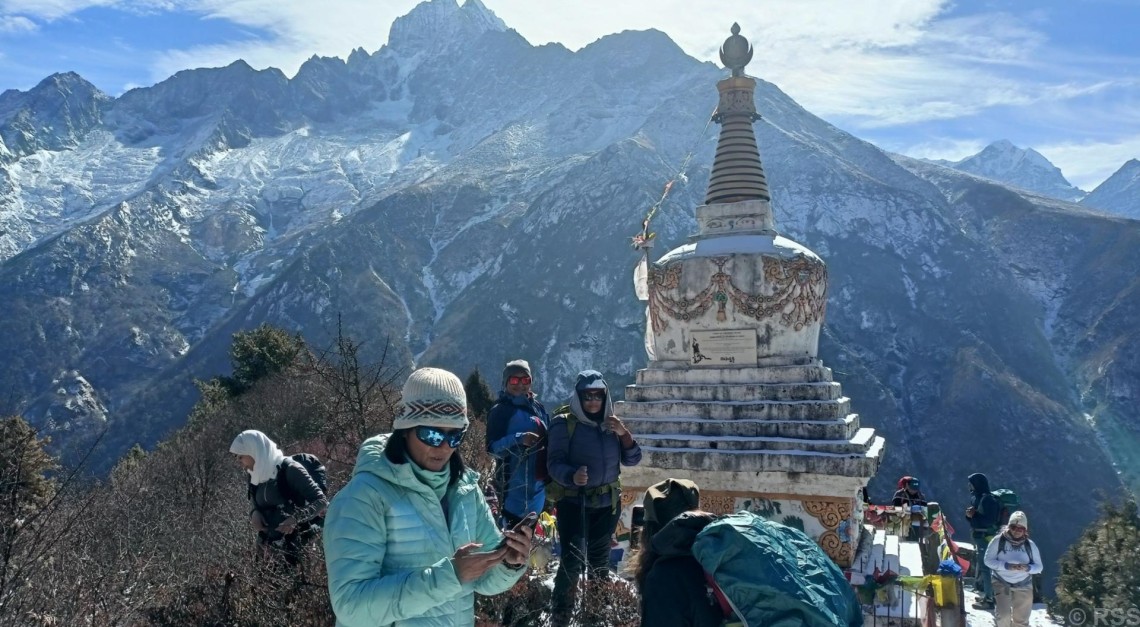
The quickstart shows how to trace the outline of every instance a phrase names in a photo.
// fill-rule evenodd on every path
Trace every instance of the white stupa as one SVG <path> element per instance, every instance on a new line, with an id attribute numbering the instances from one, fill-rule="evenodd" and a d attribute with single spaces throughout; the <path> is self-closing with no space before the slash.
<path id="1" fill-rule="evenodd" d="M 842 567 L 851 566 L 862 528 L 861 490 L 877 470 L 885 443 L 851 411 L 851 402 L 818 357 L 818 342 L 825 311 L 828 275 L 825 262 L 807 248 L 778 234 L 752 124 L 758 118 L 754 102 L 755 80 L 742 74 L 753 52 L 735 24 L 721 51 L 721 59 L 733 74 L 717 83 L 720 97 L 715 119 L 722 127 L 704 206 L 695 209 L 699 231 L 688 243 L 668 252 L 647 269 L 649 367 L 639 371 L 615 410 L 639 440 L 645 454 L 640 466 L 623 470 L 623 525 L 629 525 L 629 510 L 650 484 L 670 476 L 693 479 L 702 489 L 702 508 L 721 514 L 746 509 L 804 530 Z"/>

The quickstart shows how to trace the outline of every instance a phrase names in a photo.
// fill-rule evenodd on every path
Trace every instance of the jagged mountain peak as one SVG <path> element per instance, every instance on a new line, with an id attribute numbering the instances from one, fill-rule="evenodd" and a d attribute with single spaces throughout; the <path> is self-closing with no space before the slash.
<path id="1" fill-rule="evenodd" d="M 627 53 L 639 60 L 649 56 L 655 56 L 663 52 L 685 55 L 684 51 L 664 32 L 656 29 L 651 28 L 643 30 L 627 30 L 604 36 L 584 47 L 581 52 L 586 55 L 597 54 Z"/>
<path id="2" fill-rule="evenodd" d="M 301 65 L 294 79 L 302 74 L 324 68 L 339 70 L 343 70 L 347 65 L 346 61 L 338 57 L 319 56 L 314 54 Z"/>
<path id="3" fill-rule="evenodd" d="M 97 90 L 93 85 L 79 74 L 73 71 L 67 71 L 65 72 L 59 72 L 49 75 L 33 88 L 33 91 L 44 88 L 48 86 L 70 86 L 74 85 L 83 86 L 90 89 Z"/>
<path id="4" fill-rule="evenodd" d="M 1012 142 L 1003 139 L 993 142 L 978 153 L 950 165 L 956 169 L 1047 196 L 1064 200 L 1077 201 L 1085 195 L 1083 191 L 1075 187 L 1065 179 L 1060 170 L 1045 157 L 1033 149 L 1016 147 Z"/>
<path id="5" fill-rule="evenodd" d="M 352 50 L 346 61 L 346 65 L 352 67 L 365 62 L 372 56 L 362 47 L 357 47 Z"/>
<path id="6" fill-rule="evenodd" d="M 392 49 L 409 55 L 422 50 L 441 50 L 458 41 L 470 40 L 488 31 L 504 31 L 509 29 L 506 24 L 478 0 L 468 0 L 461 6 L 454 0 L 428 0 L 419 4 L 408 13 L 394 21 L 389 31 L 388 46 Z"/>
<path id="7" fill-rule="evenodd" d="M 10 89 L 0 96 L 0 144 L 5 147 L 0 153 L 0 163 L 18 158 L 41 149 L 61 150 L 73 147 L 93 128 L 100 124 L 104 109 L 112 99 L 74 71 L 50 75 L 26 93 Z"/>
<path id="8" fill-rule="evenodd" d="M 43 103 L 47 101 L 65 99 L 73 101 L 82 100 L 89 101 L 98 100 L 105 101 L 111 98 L 76 72 L 64 72 L 53 74 L 43 79 L 35 86 L 26 92 L 13 89 L 7 90 L 0 96 L 0 119 L 15 109 L 30 103 Z"/>
<path id="9" fill-rule="evenodd" d="M 1126 162 L 1112 175 L 1098 186 L 1086 197 L 1080 203 L 1085 205 L 1134 219 L 1140 219 L 1140 161 L 1134 158 Z"/>
<path id="10" fill-rule="evenodd" d="M 992 143 L 976 155 L 962 160 L 958 164 L 963 164 L 967 162 L 987 162 L 991 163 L 1002 162 L 1015 166 L 1024 162 L 1036 167 L 1054 168 L 1053 164 L 1046 158 L 1032 148 L 1021 148 L 1016 146 L 1008 140 L 1002 139 Z"/>

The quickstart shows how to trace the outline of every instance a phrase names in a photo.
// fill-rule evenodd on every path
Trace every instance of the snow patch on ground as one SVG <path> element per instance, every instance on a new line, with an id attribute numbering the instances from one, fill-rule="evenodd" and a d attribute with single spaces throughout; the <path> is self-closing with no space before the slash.
<path id="1" fill-rule="evenodd" d="M 972 605 L 978 599 L 968 588 L 965 597 L 968 627 L 995 627 L 996 623 L 994 615 L 992 611 L 972 609 Z M 1067 623 L 1053 619 L 1049 616 L 1044 604 L 1034 604 L 1029 623 L 1030 627 L 1061 627 Z M 1088 625 L 1093 624 L 1090 616 Z M 1074 625 L 1079 624 L 1074 621 Z"/>
<path id="2" fill-rule="evenodd" d="M 913 309 L 917 308 L 916 297 L 918 292 L 917 287 L 914 281 L 909 275 L 903 267 L 902 272 L 902 278 L 907 295 L 912 308 Z"/>

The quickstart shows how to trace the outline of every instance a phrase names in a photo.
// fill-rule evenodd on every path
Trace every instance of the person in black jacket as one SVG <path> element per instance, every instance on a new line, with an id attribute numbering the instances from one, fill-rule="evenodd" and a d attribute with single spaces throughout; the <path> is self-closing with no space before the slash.
<path id="1" fill-rule="evenodd" d="M 920 489 L 920 482 L 918 478 L 904 475 L 898 482 L 898 489 L 894 495 L 892 504 L 897 507 L 903 507 L 907 510 L 904 516 L 910 520 L 907 539 L 911 541 L 918 541 L 923 537 L 926 518 L 922 509 L 927 505 L 927 499 Z"/>
<path id="2" fill-rule="evenodd" d="M 699 511 L 699 488 L 689 480 L 667 479 L 650 487 L 644 496 L 645 526 L 642 536 L 644 546 L 632 559 L 631 565 L 641 597 L 642 624 L 657 627 L 718 627 L 725 621 L 725 615 L 706 581 L 704 571 L 692 554 L 692 546 L 697 534 L 707 525 L 718 518 L 715 514 Z"/>
<path id="3" fill-rule="evenodd" d="M 927 500 L 920 488 L 920 482 L 918 478 L 909 476 L 903 476 L 898 483 L 898 489 L 894 495 L 893 500 L 893 505 L 909 507 L 913 505 L 918 505 L 923 506 L 927 505 Z"/>
<path id="4" fill-rule="evenodd" d="M 323 514 L 328 504 L 326 496 L 304 467 L 298 462 L 284 455 L 274 442 L 261 431 L 247 430 L 238 435 L 231 444 L 230 451 L 236 456 L 239 466 L 250 474 L 248 493 L 250 504 L 250 520 L 256 531 L 261 544 L 280 553 L 288 565 L 295 565 L 299 560 L 303 543 L 315 534 L 314 521 Z"/>
<path id="5" fill-rule="evenodd" d="M 1000 504 L 991 491 L 987 475 L 980 473 L 975 473 L 968 476 L 969 486 L 972 496 L 972 503 L 965 512 L 971 528 L 971 536 L 979 557 L 984 553 L 993 537 L 997 534 L 1000 524 Z M 994 609 L 995 603 L 990 570 L 981 559 L 977 559 L 977 574 L 975 578 L 975 591 L 983 593 L 983 598 L 972 606 L 976 609 Z"/>

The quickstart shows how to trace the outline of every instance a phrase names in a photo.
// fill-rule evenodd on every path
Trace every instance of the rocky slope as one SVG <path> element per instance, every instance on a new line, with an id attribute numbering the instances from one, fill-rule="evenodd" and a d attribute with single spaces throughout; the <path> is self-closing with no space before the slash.
<path id="1" fill-rule="evenodd" d="M 1140 219 L 1140 160 L 1132 159 L 1127 162 L 1116 172 L 1081 200 L 1081 204 L 1091 208 L 1103 210 L 1116 215 L 1134 219 Z"/>
<path id="2" fill-rule="evenodd" d="M 660 256 L 695 230 L 692 209 L 703 200 L 716 130 L 707 126 L 721 71 L 690 59 L 661 32 L 628 32 L 607 37 L 575 53 L 556 45 L 533 47 L 474 0 L 462 6 L 433 0 L 395 23 L 389 45 L 373 54 L 357 50 L 347 61 L 313 58 L 291 79 L 238 62 L 226 68 L 188 71 L 114 99 L 72 87 L 66 94 L 88 94 L 46 123 L 27 124 L 14 112 L 33 92 L 4 94 L 0 130 L 7 152 L 0 164 L 0 288 L 7 315 L 0 318 L 2 410 L 21 411 L 65 440 L 110 425 L 108 458 L 137 440 L 149 445 L 183 420 L 196 395 L 189 379 L 224 372 L 231 333 L 267 321 L 300 331 L 318 345 L 330 341 L 339 315 L 373 358 L 388 344 L 389 357 L 404 365 L 442 365 L 463 374 L 477 366 L 496 384 L 502 363 L 518 356 L 532 361 L 542 398 L 558 403 L 579 369 L 595 366 L 620 386 L 643 364 L 644 307 L 633 298 L 630 236 L 691 148 L 695 156 L 654 222 Z M 1021 492 L 1030 510 L 1050 517 L 1034 534 L 1055 557 L 1095 515 L 1096 490 L 1121 491 L 1113 461 L 1124 465 L 1139 424 L 1130 386 L 1136 379 L 1138 226 L 939 166 L 893 157 L 813 116 L 769 83 L 760 81 L 756 127 L 780 229 L 827 259 L 832 283 L 822 353 L 865 421 L 888 437 L 888 457 L 871 491 L 884 499 L 901 473 L 922 476 L 932 496 L 956 513 L 966 505 L 965 475 L 978 470 Z M 52 77 L 38 97 L 64 101 L 63 77 Z"/>

